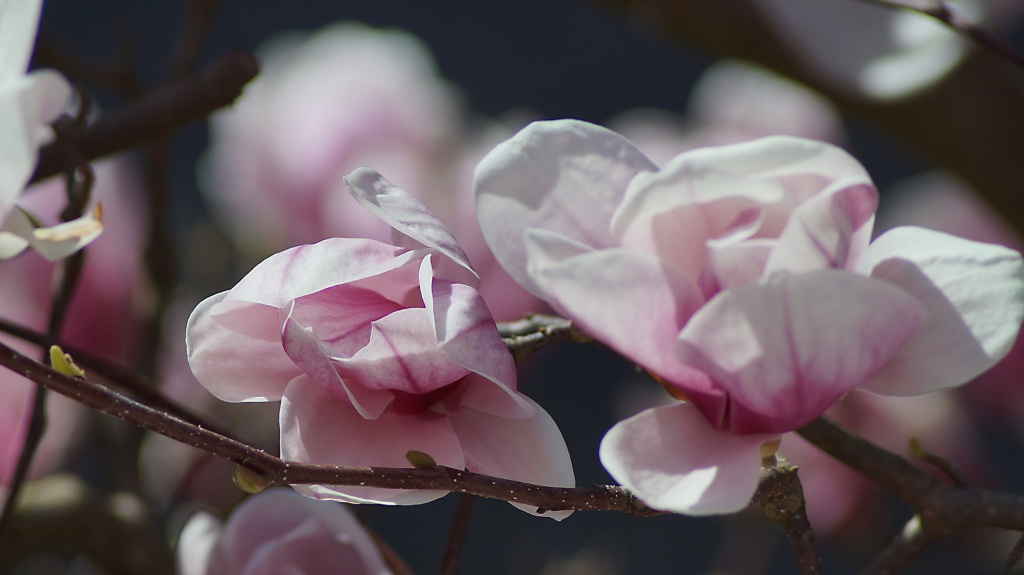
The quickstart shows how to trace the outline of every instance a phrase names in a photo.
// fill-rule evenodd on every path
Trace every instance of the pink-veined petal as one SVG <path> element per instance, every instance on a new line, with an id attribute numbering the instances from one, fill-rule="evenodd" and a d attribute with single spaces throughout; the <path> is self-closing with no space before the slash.
<path id="1" fill-rule="evenodd" d="M 585 331 L 637 363 L 667 380 L 681 382 L 694 376 L 694 370 L 680 363 L 674 355 L 675 341 L 685 323 L 704 301 L 703 295 L 692 280 L 649 255 L 618 249 L 604 250 L 586 253 L 560 261 L 545 261 L 545 254 L 531 242 L 533 235 L 527 235 L 530 263 L 530 272 L 535 281 L 548 296 L 549 301 L 560 313 L 573 320 Z"/>
<path id="2" fill-rule="evenodd" d="M 864 251 L 868 237 L 855 233 L 871 223 L 878 204 L 877 190 L 869 184 L 859 184 L 847 186 L 845 182 L 841 182 L 802 203 L 794 210 L 780 236 L 768 260 L 764 274 L 769 275 L 777 271 L 802 272 L 828 268 L 847 269 L 851 254 Z M 854 246 L 855 240 L 866 243 L 861 246 Z"/>
<path id="3" fill-rule="evenodd" d="M 528 274 L 524 236 L 526 229 L 534 227 L 549 230 L 597 250 L 613 244 L 609 227 L 615 207 L 619 204 L 629 183 L 637 173 L 658 169 L 634 145 L 620 135 L 599 126 L 575 120 L 534 122 L 493 150 L 479 164 L 475 173 L 476 210 L 486 240 L 500 263 L 521 286 L 539 297 L 544 297 Z"/>
<path id="4" fill-rule="evenodd" d="M 359 168 L 344 178 L 353 196 L 365 207 L 397 230 L 424 245 L 438 250 L 476 276 L 465 253 L 449 230 L 418 200 L 408 193 L 392 184 L 376 171 L 366 168 Z"/>
<path id="5" fill-rule="evenodd" d="M 729 395 L 731 431 L 742 434 L 764 432 L 780 433 L 794 429 L 816 418 L 851 388 L 858 386 L 891 359 L 926 320 L 927 312 L 910 293 L 884 282 L 833 269 L 804 274 L 777 274 L 764 283 L 748 285 L 722 292 L 696 313 L 680 334 L 678 352 L 682 361 L 706 372 Z"/>
<path id="6" fill-rule="evenodd" d="M 540 485 L 560 487 L 574 487 L 575 481 L 570 456 L 561 433 L 549 414 L 529 398 L 522 396 L 522 400 L 534 407 L 534 416 L 527 418 L 509 419 L 465 408 L 450 416 L 452 426 L 462 446 L 466 459 L 466 469 L 475 472 Z M 570 515 L 571 511 L 549 512 L 541 515 L 560 520 Z M 514 498 L 511 503 L 534 514 L 537 508 L 514 503 Z"/>
<path id="7" fill-rule="evenodd" d="M 691 162 L 686 153 L 667 164 L 660 172 L 639 174 L 630 184 L 625 198 L 615 213 L 611 226 L 613 236 L 622 246 L 654 255 L 690 277 L 700 277 L 705 264 L 706 242 L 742 229 L 748 236 L 756 232 L 759 221 L 759 206 L 777 201 L 785 194 L 777 183 L 769 180 L 754 180 L 718 170 L 715 166 Z"/>
<path id="8" fill-rule="evenodd" d="M 295 247 L 271 256 L 256 266 L 229 291 L 225 299 L 245 301 L 281 308 L 285 307 L 289 301 L 334 286 L 372 277 L 401 267 L 422 257 L 427 252 L 411 251 L 368 239 L 332 238 L 313 244 Z"/>
<path id="9" fill-rule="evenodd" d="M 433 391 L 457 381 L 468 374 L 469 370 L 453 362 L 439 349 L 435 340 L 433 327 L 426 309 L 421 308 L 407 308 L 393 313 L 372 323 L 369 343 L 349 359 L 336 358 L 339 373 L 348 380 L 357 381 L 359 385 L 372 389 L 393 390 L 418 395 Z"/>
<path id="10" fill-rule="evenodd" d="M 438 348 L 454 363 L 482 376 L 494 384 L 501 393 L 491 393 L 478 389 L 479 385 L 473 386 L 469 402 L 482 401 L 487 407 L 484 411 L 522 417 L 529 416 L 533 411 L 517 392 L 515 362 L 498 333 L 492 316 L 480 294 L 472 287 L 433 278 L 428 255 L 420 266 L 420 282 L 422 297 L 433 326 Z"/>
<path id="11" fill-rule="evenodd" d="M 387 411 L 375 420 L 364 419 L 348 402 L 338 399 L 307 377 L 298 377 L 290 383 L 282 400 L 280 419 L 282 457 L 287 460 L 309 463 L 355 466 L 411 467 L 405 456 L 409 450 L 416 450 L 429 454 L 438 464 L 458 469 L 466 468 L 461 447 L 447 417 L 428 412 L 418 415 L 403 416 Z M 429 502 L 445 495 L 445 491 L 387 489 L 361 486 L 295 485 L 295 490 L 309 497 L 357 503 L 376 503 L 394 505 L 409 505 Z"/>
<path id="12" fill-rule="evenodd" d="M 280 338 L 280 321 L 277 309 L 257 304 L 235 304 L 231 317 L 230 327 L 226 327 L 210 315 L 210 310 L 222 302 L 227 292 L 222 292 L 206 299 L 197 306 L 189 318 L 186 331 L 186 345 L 189 364 L 197 380 L 222 401 L 238 402 L 275 401 L 280 399 L 289 381 L 303 372 L 285 353 Z"/>
<path id="13" fill-rule="evenodd" d="M 966 240 L 942 233 L 921 228 L 900 227 L 883 234 L 870 245 L 860 266 L 864 273 L 898 286 L 914 296 L 928 310 L 929 320 L 900 350 L 890 362 L 864 385 L 863 389 L 885 395 L 915 395 L 961 385 L 988 369 L 1007 353 L 1017 337 L 1024 314 L 1024 270 L 1019 252 L 999 246 Z"/>
<path id="14" fill-rule="evenodd" d="M 614 479 L 634 493 L 646 504 L 656 509 L 690 515 L 706 515 L 731 513 L 747 508 L 757 488 L 761 464 L 760 445 L 778 436 L 773 434 L 737 435 L 715 429 L 692 404 L 681 403 L 674 405 L 649 409 L 612 427 L 601 442 L 599 459 Z"/>
<path id="15" fill-rule="evenodd" d="M 339 399 L 347 398 L 362 417 L 369 419 L 377 419 L 381 414 L 394 400 L 394 396 L 388 391 L 366 387 L 359 381 L 343 380 L 326 350 L 311 328 L 305 327 L 289 316 L 285 321 L 282 337 L 283 347 L 289 358 L 311 379 L 323 389 Z"/>

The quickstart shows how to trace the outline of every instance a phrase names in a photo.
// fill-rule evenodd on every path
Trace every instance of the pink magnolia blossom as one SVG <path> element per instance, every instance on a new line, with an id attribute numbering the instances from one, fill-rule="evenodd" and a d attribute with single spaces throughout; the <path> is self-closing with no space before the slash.
<path id="1" fill-rule="evenodd" d="M 569 486 L 574 482 L 567 449 L 551 417 L 534 402 L 516 391 L 516 368 L 478 291 L 457 279 L 476 280 L 460 244 L 423 205 L 370 169 L 359 169 L 348 177 L 349 186 L 362 204 L 396 228 L 393 245 L 367 239 L 332 239 L 287 250 L 263 261 L 235 286 L 200 303 L 189 320 L 187 339 L 189 361 L 198 380 L 214 394 L 225 401 L 280 401 L 281 454 L 285 459 L 326 464 L 409 467 L 406 455 L 411 449 L 430 454 L 437 464 L 546 485 Z M 308 496 L 362 503 L 415 504 L 437 499 L 445 493 L 341 486 L 295 486 Z"/>
<path id="2" fill-rule="evenodd" d="M 655 508 L 690 514 L 728 513 L 745 507 L 756 488 L 763 446 L 771 450 L 780 436 L 813 420 L 852 388 L 888 395 L 914 395 L 961 385 L 996 362 L 1011 347 L 1024 315 L 1024 281 L 1018 252 L 918 228 L 897 228 L 869 243 L 878 196 L 865 171 L 850 155 L 830 145 L 791 137 L 771 137 L 740 144 L 685 152 L 659 169 L 619 134 L 587 123 L 567 120 L 534 123 L 487 155 L 476 172 L 478 214 L 488 242 L 512 277 L 600 340 L 649 371 L 682 403 L 648 410 L 613 427 L 602 442 L 601 460 L 612 475 Z"/>
<path id="3" fill-rule="evenodd" d="M 411 34 L 349 22 L 333 24 L 307 36 L 293 34 L 273 40 L 259 49 L 263 71 L 231 109 L 216 115 L 211 123 L 211 141 L 204 187 L 218 215 L 242 247 L 260 257 L 301 243 L 312 243 L 328 237 L 361 237 L 387 241 L 391 228 L 362 209 L 345 190 L 344 177 L 360 166 L 372 166 L 404 189 L 415 190 L 462 242 L 481 277 L 479 288 L 496 318 L 503 320 L 519 319 L 528 311 L 543 311 L 541 304 L 504 275 L 483 241 L 472 207 L 471 169 L 487 150 L 474 142 L 497 140 L 465 134 L 455 91 L 441 78 L 427 48 Z"/>
<path id="4" fill-rule="evenodd" d="M 237 507 L 225 523 L 204 510 L 193 514 L 183 528 L 177 545 L 178 571 L 179 575 L 317 575 L 323 573 L 341 573 L 347 575 L 387 575 L 391 572 L 370 536 L 344 505 L 310 500 L 286 489 L 273 489 L 249 498 Z"/>

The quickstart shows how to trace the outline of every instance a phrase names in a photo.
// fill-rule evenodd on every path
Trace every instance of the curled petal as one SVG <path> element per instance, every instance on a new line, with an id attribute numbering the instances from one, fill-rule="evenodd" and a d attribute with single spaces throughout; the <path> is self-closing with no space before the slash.
<path id="1" fill-rule="evenodd" d="M 760 445 L 778 436 L 771 434 L 738 435 L 715 429 L 692 404 L 680 403 L 675 405 L 650 409 L 617 424 L 605 436 L 600 445 L 600 460 L 613 478 L 634 493 L 648 505 L 656 509 L 691 515 L 731 514 L 748 506 L 757 488 L 761 462 Z"/>
<path id="2" fill-rule="evenodd" d="M 845 269 L 852 254 L 862 253 L 867 245 L 874 214 L 878 204 L 877 192 L 873 186 L 866 184 L 849 185 L 845 182 L 838 182 L 827 190 L 800 204 L 793 212 L 779 237 L 766 266 L 765 275 L 778 271 L 801 272 L 827 268 Z M 856 233 L 867 225 L 867 234 Z"/>
<path id="3" fill-rule="evenodd" d="M 649 255 L 618 249 L 612 249 L 586 253 L 559 261 L 549 261 L 546 256 L 551 253 L 533 238 L 541 238 L 531 233 L 527 237 L 531 276 L 548 296 L 549 302 L 561 313 L 575 322 L 588 333 L 639 364 L 667 380 L 679 382 L 694 377 L 694 370 L 681 364 L 674 355 L 674 343 L 683 325 L 704 301 L 703 295 L 692 280 Z M 609 302 L 614 302 L 614 310 L 609 309 Z"/>
<path id="4" fill-rule="evenodd" d="M 428 313 L 424 308 L 409 308 L 394 312 L 372 323 L 369 343 L 350 358 L 334 358 L 342 376 L 358 385 L 372 389 L 398 391 L 418 395 L 430 392 L 455 382 L 469 373 L 467 369 L 451 361 L 438 348 Z"/>
<path id="5" fill-rule="evenodd" d="M 280 321 L 277 309 L 255 304 L 234 304 L 230 310 L 226 309 L 222 312 L 221 321 L 211 316 L 211 309 L 224 301 L 226 291 L 206 299 L 197 306 L 189 318 L 186 331 L 186 344 L 188 360 L 194 375 L 200 383 L 221 400 L 232 402 L 276 401 L 280 399 L 289 381 L 302 373 L 281 347 Z"/>
<path id="6" fill-rule="evenodd" d="M 516 371 L 513 359 L 497 331 L 495 323 L 481 295 L 472 287 L 433 278 L 428 255 L 420 266 L 420 285 L 423 299 L 434 330 L 434 335 L 438 349 L 454 363 L 484 377 L 497 386 L 497 392 L 481 390 L 467 392 L 471 402 L 480 400 L 485 412 L 502 414 L 507 417 L 528 417 L 533 411 L 529 404 L 517 392 Z"/>
<path id="7" fill-rule="evenodd" d="M 499 262 L 519 284 L 539 297 L 544 296 L 527 272 L 526 250 L 523 237 L 526 230 L 533 227 L 554 231 L 593 249 L 605 248 L 613 244 L 609 226 L 615 208 L 621 200 L 630 181 L 639 172 L 656 170 L 656 166 L 625 138 L 604 128 L 574 119 L 533 123 L 490 152 L 478 165 L 475 176 L 477 214 L 487 242 Z"/>
<path id="8" fill-rule="evenodd" d="M 887 283 L 846 272 L 827 270 L 799 275 L 777 274 L 766 283 L 747 285 L 720 293 L 694 316 L 680 334 L 678 353 L 682 361 L 706 372 L 729 395 L 731 428 L 734 433 L 781 432 L 793 430 L 820 415 L 846 392 L 859 385 L 889 361 L 926 320 L 927 312 L 912 295 Z"/>
<path id="9" fill-rule="evenodd" d="M 310 378 L 323 389 L 340 399 L 347 398 L 362 417 L 376 420 L 394 399 L 394 395 L 385 390 L 369 388 L 360 381 L 347 381 L 343 380 L 324 345 L 311 328 L 304 327 L 292 317 L 288 317 L 285 322 L 282 338 L 283 347 L 289 358 Z"/>
<path id="10" fill-rule="evenodd" d="M 450 416 L 452 425 L 465 453 L 467 470 L 539 485 L 561 487 L 574 487 L 575 481 L 570 456 L 561 433 L 552 419 L 539 405 L 524 396 L 519 396 L 534 409 L 533 416 L 528 418 L 509 419 L 465 408 Z M 547 512 L 541 515 L 560 520 L 570 515 L 571 511 Z M 535 514 L 537 508 L 518 505 L 522 509 Z"/>
<path id="11" fill-rule="evenodd" d="M 965 240 L 939 232 L 914 227 L 900 227 L 885 233 L 869 246 L 861 264 L 862 271 L 874 277 L 898 286 L 913 295 L 928 311 L 928 321 L 885 367 L 862 387 L 866 390 L 885 395 L 914 395 L 961 385 L 991 367 L 1008 352 L 1017 337 L 1024 314 L 1024 267 L 1019 253 L 1004 247 Z"/>
<path id="12" fill-rule="evenodd" d="M 344 178 L 353 196 L 365 207 L 397 230 L 423 245 L 436 249 L 476 276 L 463 249 L 442 222 L 435 217 L 425 206 L 410 194 L 390 183 L 376 171 L 366 168 L 359 168 Z"/>
<path id="13" fill-rule="evenodd" d="M 425 412 L 420 415 L 399 415 L 386 411 L 376 420 L 365 419 L 346 401 L 338 399 L 309 378 L 304 376 L 291 381 L 284 395 L 280 411 L 281 454 L 284 459 L 308 463 L 354 466 L 411 467 L 405 456 L 410 449 L 429 454 L 438 464 L 458 469 L 465 469 L 465 460 L 459 443 L 447 417 Z M 442 491 L 389 489 L 354 486 L 295 485 L 295 490 L 309 497 L 356 503 L 375 503 L 391 505 L 414 505 L 434 500 L 446 494 Z"/>
<path id="14" fill-rule="evenodd" d="M 271 256 L 256 266 L 226 294 L 225 299 L 258 303 L 282 309 L 292 300 L 334 286 L 376 276 L 399 268 L 424 256 L 424 251 L 410 251 L 370 239 L 332 238 L 313 244 L 295 247 Z"/>
<path id="15" fill-rule="evenodd" d="M 98 203 L 94 209 L 82 216 L 73 220 L 49 227 L 33 229 L 28 239 L 30 245 L 48 261 L 56 261 L 66 258 L 84 247 L 97 238 L 103 232 L 102 211 L 102 206 Z"/>
<path id="16" fill-rule="evenodd" d="M 756 232 L 760 223 L 759 206 L 778 201 L 785 194 L 776 182 L 765 180 L 753 180 L 723 171 L 713 164 L 691 162 L 689 154 L 682 154 L 658 172 L 639 174 L 630 184 L 625 198 L 617 210 L 611 223 L 612 234 L 622 246 L 654 255 L 691 277 L 700 277 L 705 261 L 706 243 L 719 237 L 737 234 L 748 236 Z"/>

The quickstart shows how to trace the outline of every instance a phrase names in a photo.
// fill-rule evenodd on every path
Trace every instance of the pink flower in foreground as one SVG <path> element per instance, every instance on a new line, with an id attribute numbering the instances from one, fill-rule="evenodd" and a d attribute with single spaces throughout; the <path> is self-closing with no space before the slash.
<path id="1" fill-rule="evenodd" d="M 317 575 L 323 573 L 338 573 L 346 575 L 385 575 L 391 573 L 369 535 L 347 509 L 339 504 L 314 501 L 285 489 L 272 489 L 248 499 L 236 508 L 225 523 L 204 510 L 193 514 L 183 528 L 177 545 L 178 571 L 180 575 L 255 575 L 264 574 Z"/>
<path id="2" fill-rule="evenodd" d="M 782 136 L 683 153 L 660 170 L 625 139 L 599 126 L 569 120 L 535 123 L 495 149 L 477 168 L 477 210 L 486 238 L 500 261 L 518 282 L 599 339 L 655 375 L 673 395 L 688 401 L 646 411 L 614 426 L 601 445 L 601 459 L 611 474 L 655 508 L 691 514 L 725 513 L 744 508 L 756 488 L 763 445 L 771 449 L 780 435 L 812 421 L 852 388 L 890 395 L 913 395 L 961 385 L 996 362 L 1011 347 L 1024 313 L 1024 281 L 1018 252 L 917 228 L 897 228 L 868 245 L 878 196 L 863 168 L 842 149 L 812 141 Z"/>
<path id="3" fill-rule="evenodd" d="M 226 401 L 280 401 L 281 456 L 294 461 L 360 466 L 409 467 L 407 451 L 427 452 L 441 465 L 551 486 L 574 485 L 569 455 L 558 429 L 545 411 L 516 390 L 516 369 L 484 302 L 475 288 L 451 280 L 474 275 L 461 247 L 433 215 L 407 193 L 393 186 L 373 170 L 361 169 L 348 176 L 348 184 L 362 204 L 394 226 L 397 246 L 367 239 L 332 239 L 287 250 L 263 261 L 235 286 L 200 303 L 190 318 L 187 330 L 188 357 L 196 378 L 215 395 Z M 358 502 L 413 504 L 434 500 L 445 493 L 341 486 L 296 486 L 297 491 L 313 497 Z"/>

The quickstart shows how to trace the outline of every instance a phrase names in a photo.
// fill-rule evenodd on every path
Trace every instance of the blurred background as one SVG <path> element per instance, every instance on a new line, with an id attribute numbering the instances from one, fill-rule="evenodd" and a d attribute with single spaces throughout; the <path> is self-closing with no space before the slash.
<path id="1" fill-rule="evenodd" d="M 340 176 L 365 163 L 420 197 L 453 229 L 479 269 L 493 265 L 472 219 L 472 166 L 488 149 L 534 119 L 577 118 L 617 128 L 660 164 L 683 150 L 785 132 L 830 141 L 846 148 L 868 168 L 883 196 L 877 229 L 911 223 L 1019 247 L 1024 110 L 1024 71 L 964 43 L 919 18 L 866 6 L 855 0 L 749 0 L 716 7 L 699 2 L 530 0 L 478 2 L 254 2 L 238 1 L 152 2 L 46 0 L 34 66 L 56 67 L 85 90 L 99 112 L 112 110 L 231 50 L 256 51 L 264 69 L 231 112 L 188 126 L 165 142 L 117 157 L 114 177 L 98 179 L 95 194 L 134 199 L 108 200 L 108 246 L 94 249 L 136 272 L 98 271 L 96 293 L 120 293 L 87 326 L 123 317 L 109 347 L 95 350 L 150 375 L 167 393 L 268 450 L 276 450 L 276 406 L 221 405 L 193 381 L 184 360 L 184 319 L 198 301 L 233 284 L 260 259 L 291 245 L 336 235 L 371 236 L 383 232 L 338 197 Z M 787 574 L 795 570 L 783 533 L 755 509 L 724 518 L 638 517 L 582 511 L 559 523 L 518 512 L 503 502 L 477 501 L 463 557 L 463 573 L 586 575 L 686 573 Z M 1023 351 L 1017 349 L 1005 364 L 965 390 L 905 403 L 850 396 L 833 413 L 870 438 L 903 454 L 909 436 L 966 467 L 980 485 L 1024 493 Z M 128 490 L 148 506 L 171 541 L 190 510 L 203 506 L 225 516 L 244 495 L 230 483 L 231 466 L 90 413 L 82 416 L 79 448 L 56 458 L 50 469 L 71 469 L 99 493 Z M 596 457 L 601 436 L 615 422 L 657 402 L 660 388 L 620 358 L 597 347 L 557 343 L 521 364 L 520 388 L 550 412 L 566 437 L 579 485 L 612 482 Z M 910 510 L 789 436 L 780 451 L 799 464 L 827 573 L 857 573 L 906 521 Z M 358 507 L 355 513 L 418 573 L 436 570 L 456 501 L 452 496 L 413 508 Z M 924 552 L 907 573 L 1000 573 L 1014 535 L 987 529 L 968 533 Z M 1024 9 L 1016 0 L 956 4 L 1000 38 L 1024 50 Z M 100 572 L 94 563 L 64 552 L 7 561 L 11 572 Z M 544 307 L 497 280 L 483 291 L 497 319 L 507 321 Z M 142 251 L 157 240 L 165 249 Z"/>

